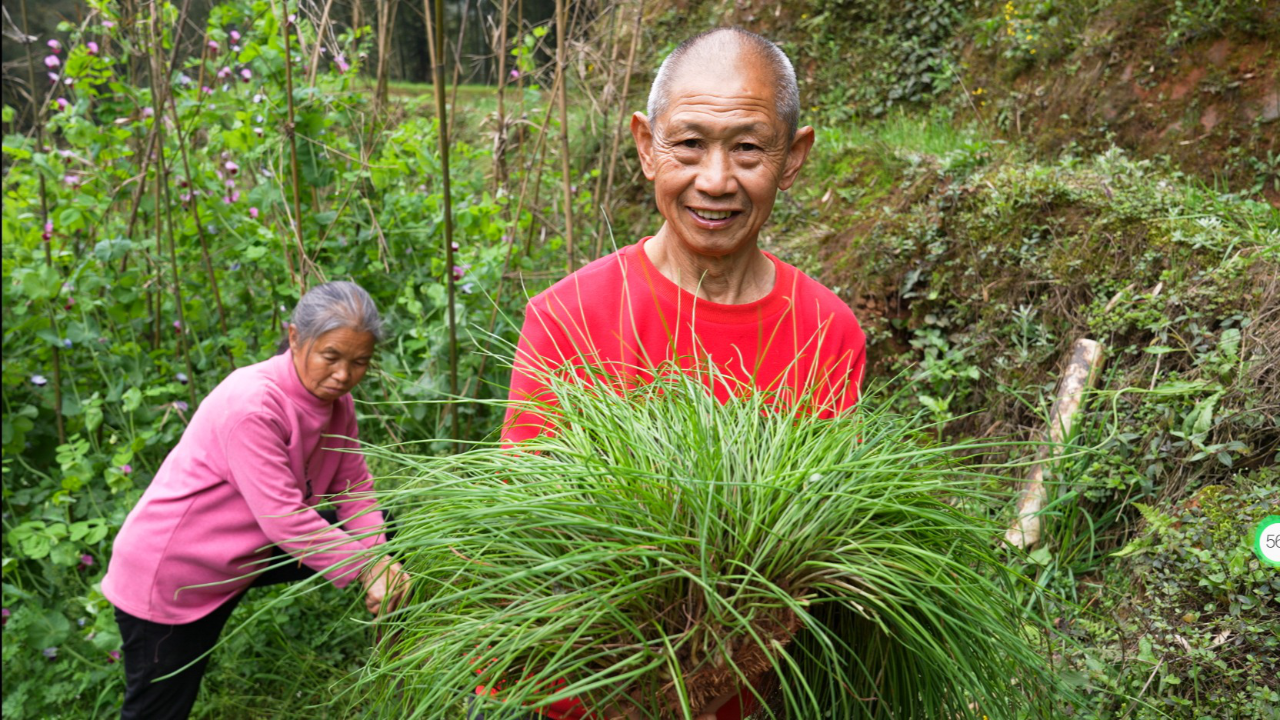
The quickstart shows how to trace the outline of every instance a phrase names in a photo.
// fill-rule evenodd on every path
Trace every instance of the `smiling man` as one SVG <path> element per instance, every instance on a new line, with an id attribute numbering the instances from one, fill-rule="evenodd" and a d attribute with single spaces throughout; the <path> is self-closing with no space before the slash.
<path id="1" fill-rule="evenodd" d="M 568 367 L 584 378 L 608 375 L 621 382 L 644 381 L 666 372 L 697 372 L 714 365 L 705 378 L 721 402 L 745 392 L 766 391 L 780 407 L 828 416 L 850 409 L 857 400 L 865 361 L 865 337 L 849 307 L 818 282 L 758 247 L 759 232 L 771 214 L 778 192 L 794 185 L 816 137 L 812 127 L 798 127 L 798 91 L 792 63 L 773 42 L 739 28 L 720 28 L 687 40 L 664 60 L 653 83 L 646 113 L 632 116 L 631 129 L 646 178 L 653 183 L 656 204 L 663 221 L 657 233 L 585 266 L 530 301 L 513 368 L 511 399 L 554 404 L 543 377 Z M 503 431 L 504 440 L 513 444 L 553 429 L 548 418 L 531 403 L 509 409 Z M 754 692 L 719 698 L 700 709 L 699 720 L 738 720 L 754 710 Z M 589 710 L 572 699 L 545 710 L 547 717 L 578 720 Z"/>
<path id="2" fill-rule="evenodd" d="M 566 368 L 597 383 L 604 373 L 624 384 L 671 372 L 699 372 L 713 364 L 717 373 L 703 374 L 721 402 L 745 392 L 768 391 L 779 406 L 830 416 L 850 409 L 857 399 L 865 362 L 865 337 L 849 307 L 820 283 L 759 248 L 759 237 L 779 192 L 794 185 L 814 143 L 813 127 L 799 127 L 799 94 L 790 60 L 771 41 L 738 28 L 718 28 L 687 40 L 662 62 L 649 95 L 648 115 L 635 113 L 630 130 L 663 221 L 657 233 L 583 267 L 529 301 L 511 380 L 511 399 L 522 403 L 508 411 L 502 439 L 512 444 L 554 429 L 538 404 L 554 404 L 543 378 Z M 739 720 L 755 710 L 755 692 L 730 693 L 699 708 L 699 720 Z M 555 719 L 579 720 L 591 710 L 572 699 L 549 707 L 544 714 Z M 752 683 L 763 695 L 771 683 L 756 677 Z"/>
<path id="3" fill-rule="evenodd" d="M 771 213 L 778 192 L 793 186 L 815 140 L 814 129 L 798 126 L 799 94 L 791 62 L 777 46 L 759 35 L 735 28 L 720 28 L 682 42 L 662 63 L 650 91 L 647 114 L 635 113 L 630 123 L 645 176 L 652 184 L 663 223 L 656 234 L 587 265 L 529 301 L 512 377 L 511 399 L 552 401 L 540 377 L 560 366 L 590 366 L 622 378 L 648 379 L 665 369 L 691 370 L 713 364 L 717 371 L 714 390 L 721 400 L 752 389 L 775 393 L 779 402 L 802 405 L 825 416 L 850 409 L 857 399 L 865 361 L 865 337 L 849 307 L 827 288 L 757 246 L 760 231 Z M 540 413 L 530 410 L 508 412 L 503 438 L 514 443 L 545 431 L 547 423 Z"/>

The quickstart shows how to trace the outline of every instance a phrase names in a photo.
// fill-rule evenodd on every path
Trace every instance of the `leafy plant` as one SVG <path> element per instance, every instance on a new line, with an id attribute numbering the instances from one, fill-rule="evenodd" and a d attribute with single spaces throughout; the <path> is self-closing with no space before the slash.
<path id="1" fill-rule="evenodd" d="M 768 701 L 768 685 L 757 673 L 772 671 L 779 680 L 772 712 L 794 717 L 1025 717 L 1028 712 L 1050 717 L 1070 696 L 1048 666 L 1045 629 L 1014 602 L 1019 581 L 991 551 L 999 528 L 960 509 L 992 501 L 981 489 L 987 480 L 954 460 L 974 448 L 929 446 L 913 429 L 918 423 L 864 404 L 854 416 L 828 420 L 772 410 L 769 395 L 760 392 L 719 405 L 704 384 L 718 382 L 711 370 L 706 378 L 661 372 L 656 381 L 624 389 L 551 377 L 556 432 L 514 448 L 482 447 L 448 458 L 378 454 L 402 466 L 403 485 L 383 496 L 398 518 L 397 536 L 386 546 L 416 578 L 408 606 L 383 621 L 377 650 L 352 699 L 363 707 L 407 717 L 453 718 L 476 683 L 497 689 L 473 702 L 490 713 L 577 696 L 595 710 L 649 717 L 688 717 L 710 699 L 741 685 Z"/>

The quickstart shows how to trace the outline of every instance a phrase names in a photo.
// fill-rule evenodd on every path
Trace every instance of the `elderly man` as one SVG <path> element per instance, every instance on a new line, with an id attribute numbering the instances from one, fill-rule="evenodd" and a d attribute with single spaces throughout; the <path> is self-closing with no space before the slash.
<path id="1" fill-rule="evenodd" d="M 723 28 L 703 33 L 681 44 L 660 66 L 649 97 L 648 115 L 636 113 L 630 122 L 645 176 L 654 186 L 656 203 L 664 221 L 657 233 L 581 268 L 529 302 L 512 378 L 511 399 L 553 402 L 541 378 L 560 367 L 592 368 L 622 379 L 645 379 L 669 370 L 692 371 L 714 365 L 716 373 L 708 379 L 721 401 L 750 390 L 767 391 L 786 406 L 829 415 L 851 408 L 857 398 L 865 360 L 865 338 L 851 310 L 827 288 L 758 247 L 759 232 L 771 213 L 778 192 L 793 185 L 815 141 L 814 129 L 798 126 L 798 91 L 793 67 L 784 53 L 770 41 L 741 29 Z M 517 443 L 549 429 L 547 419 L 529 407 L 508 411 L 503 439 Z M 753 693 L 723 697 L 700 711 L 702 719 L 737 720 L 754 709 Z M 545 711 L 552 718 L 581 718 L 586 710 L 571 700 Z"/>

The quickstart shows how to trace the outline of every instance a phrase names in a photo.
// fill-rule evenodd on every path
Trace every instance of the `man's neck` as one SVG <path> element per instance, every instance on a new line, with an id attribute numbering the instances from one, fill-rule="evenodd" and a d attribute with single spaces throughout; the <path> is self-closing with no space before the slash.
<path id="1" fill-rule="evenodd" d="M 642 245 L 647 257 L 664 277 L 701 299 L 720 304 L 745 304 L 760 300 L 772 291 L 776 278 L 776 269 L 772 261 L 753 244 L 740 252 L 720 257 L 710 257 L 690 252 L 661 231 Z"/>

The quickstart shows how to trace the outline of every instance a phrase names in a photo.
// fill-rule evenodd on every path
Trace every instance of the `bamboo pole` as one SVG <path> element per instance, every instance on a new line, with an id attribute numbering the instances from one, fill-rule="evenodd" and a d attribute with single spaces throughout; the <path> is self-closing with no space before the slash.
<path id="1" fill-rule="evenodd" d="M 621 95 L 619 99 L 619 117 L 614 127 L 608 169 L 602 194 L 597 195 L 601 200 L 601 210 L 605 215 L 606 223 L 609 219 L 610 201 L 612 192 L 622 128 L 627 115 L 629 87 L 641 31 L 644 8 L 644 0 L 639 0 L 628 56 Z M 601 256 L 605 228 L 602 228 L 596 244 L 595 257 Z"/>
<path id="2" fill-rule="evenodd" d="M 567 41 L 567 17 L 566 0 L 556 0 L 556 33 L 557 37 L 556 58 L 556 73 L 560 81 L 557 97 L 560 120 L 562 185 L 565 223 L 566 270 L 569 274 L 575 270 L 574 224 L 572 203 L 573 195 L 571 185 L 570 152 L 568 133 L 567 102 L 567 80 L 565 64 L 565 45 Z"/>
<path id="3" fill-rule="evenodd" d="M 1017 506 L 1017 517 L 1005 535 L 1006 542 L 1021 549 L 1029 548 L 1040 542 L 1042 527 L 1040 512 L 1044 509 L 1048 496 L 1044 476 L 1053 454 L 1053 449 L 1069 439 L 1086 390 L 1094 384 L 1104 360 L 1104 347 L 1098 342 L 1081 337 L 1073 345 L 1071 355 L 1059 385 L 1057 396 L 1051 410 L 1047 435 L 1048 445 L 1041 449 L 1039 461 L 1032 469 Z"/>
<path id="4" fill-rule="evenodd" d="M 465 34 L 469 12 L 469 0 L 463 0 L 462 7 L 459 32 L 454 48 L 454 66 L 452 78 L 452 88 L 449 106 L 449 127 L 456 127 L 457 99 L 462 61 L 462 45 L 465 38 Z"/>
<path id="5" fill-rule="evenodd" d="M 168 244 L 172 273 L 172 291 L 175 303 L 178 324 L 177 328 L 179 351 L 184 361 L 188 377 L 187 388 L 190 400 L 190 407 L 194 410 L 197 404 L 194 381 L 195 373 L 185 340 L 188 327 L 185 319 L 181 286 L 181 276 L 177 259 L 169 192 L 163 131 L 164 96 L 169 87 L 167 79 L 160 75 L 163 68 L 161 53 L 163 32 L 160 28 L 160 16 L 158 3 L 153 8 L 150 37 L 151 41 L 151 62 L 153 115 L 158 128 L 156 154 L 156 204 L 157 246 L 160 242 L 161 210 L 163 206 L 168 220 Z M 177 37 L 172 41 L 177 44 Z"/>
<path id="6" fill-rule="evenodd" d="M 203 261 L 214 297 L 219 320 L 219 326 L 225 338 L 228 333 L 228 326 L 219 287 L 209 251 L 207 239 L 201 220 L 197 203 L 193 197 L 189 204 L 198 237 L 200 242 Z M 186 147 L 189 136 L 183 137 L 176 101 L 173 92 L 167 93 L 175 124 L 175 129 L 179 136 L 178 144 L 185 174 L 189 180 L 192 176 Z M 236 367 L 235 360 L 229 348 L 225 348 L 232 368 Z"/>
<path id="7" fill-rule="evenodd" d="M 287 1 L 283 6 L 284 20 L 281 24 L 284 32 L 287 115 L 286 133 L 289 140 L 291 163 L 292 190 L 294 213 L 290 219 L 299 257 L 297 280 L 302 294 L 306 291 L 307 258 L 301 234 L 300 186 L 296 134 L 292 75 L 291 35 L 290 30 L 293 24 L 289 20 Z"/>
<path id="8" fill-rule="evenodd" d="M 435 0 L 435 14 L 433 23 L 430 0 L 424 0 L 424 7 L 430 51 L 433 59 L 433 74 L 437 113 L 438 134 L 443 193 L 447 296 L 447 310 L 450 357 L 450 390 L 452 398 L 449 408 L 456 451 L 461 451 L 460 441 L 460 421 L 455 405 L 458 399 L 457 343 L 455 303 L 456 284 L 454 275 L 453 232 L 449 154 L 448 118 L 445 105 L 444 66 L 443 0 Z"/>
<path id="9" fill-rule="evenodd" d="M 329 21 L 330 13 L 334 0 L 326 0 L 323 10 L 320 24 L 317 28 L 317 37 L 315 46 L 312 51 L 309 70 L 308 85 L 314 88 L 318 68 L 320 51 L 323 47 L 322 35 L 329 27 Z"/>
<path id="10" fill-rule="evenodd" d="M 34 63 L 30 45 L 36 40 L 28 32 L 29 25 L 26 0 L 22 0 L 21 9 L 23 26 L 22 30 L 28 65 L 30 87 L 32 116 L 36 131 L 37 152 L 44 152 L 44 141 L 42 116 L 44 108 L 36 89 Z M 55 345 L 51 348 L 52 356 L 54 395 L 54 410 L 56 430 L 60 446 L 66 442 L 66 438 L 62 408 L 62 388 L 60 348 Z M 45 232 L 42 242 L 46 266 L 58 273 L 52 259 L 51 242 L 51 235 L 42 229 L 48 226 L 49 219 L 46 183 L 44 173 L 37 169 L 42 232 Z M 52 308 L 49 309 L 50 321 L 56 328 Z"/>
<path id="11" fill-rule="evenodd" d="M 375 115 L 379 115 L 382 108 L 387 101 L 388 91 L 389 54 L 391 27 L 393 26 L 395 12 L 398 6 L 393 0 L 376 0 L 378 31 L 377 43 L 378 49 L 377 79 L 375 89 Z"/>
<path id="12" fill-rule="evenodd" d="M 507 145 L 507 129 L 505 109 L 506 63 L 508 41 L 507 37 L 510 7 L 510 0 L 501 0 L 499 37 L 496 46 L 498 61 L 497 92 L 497 110 L 495 132 L 493 147 L 493 167 L 495 190 L 499 190 L 505 186 L 507 177 L 505 156 Z"/>

